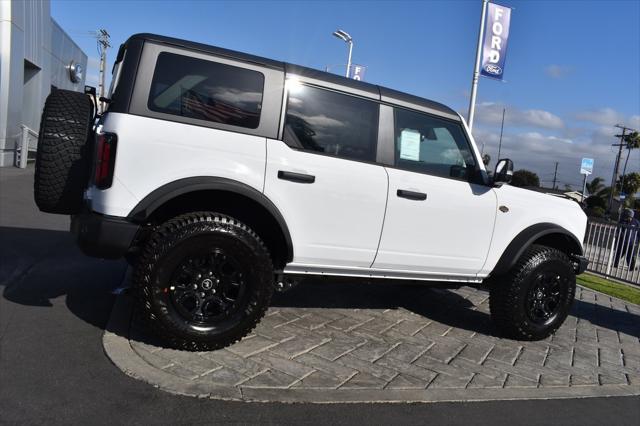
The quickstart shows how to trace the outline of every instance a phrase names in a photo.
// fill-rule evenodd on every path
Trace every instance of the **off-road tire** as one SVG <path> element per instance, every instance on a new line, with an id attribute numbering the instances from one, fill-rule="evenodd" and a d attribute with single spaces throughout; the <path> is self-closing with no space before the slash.
<path id="1" fill-rule="evenodd" d="M 490 311 L 494 324 L 504 336 L 518 340 L 541 340 L 551 335 L 562 325 L 568 314 L 574 299 L 576 283 L 574 270 L 570 261 L 566 254 L 556 249 L 539 245 L 532 245 L 520 258 L 508 273 L 499 277 L 493 277 L 489 280 L 490 286 Z M 557 274 L 560 278 L 560 295 L 555 314 L 548 319 L 548 323 L 540 324 L 532 320 L 527 312 L 527 297 L 535 284 L 536 278 L 545 273 Z"/>
<path id="2" fill-rule="evenodd" d="M 92 145 L 89 141 L 92 132 L 93 104 L 88 96 L 82 93 L 64 90 L 53 90 L 47 98 L 42 115 L 36 156 L 35 171 L 34 194 L 36 204 L 42 212 L 61 214 L 75 214 L 81 210 L 83 202 L 83 194 L 88 182 L 91 164 L 90 160 Z"/>
<path id="3" fill-rule="evenodd" d="M 135 267 L 133 280 L 142 316 L 157 335 L 171 346 L 182 350 L 203 351 L 219 349 L 232 344 L 248 334 L 264 315 L 269 305 L 274 290 L 273 279 L 273 265 L 268 251 L 261 239 L 248 227 L 234 218 L 211 212 L 195 212 L 179 216 L 161 225 L 151 236 L 142 251 Z M 188 259 L 189 253 L 216 250 L 221 247 L 243 265 L 247 280 L 246 300 L 240 304 L 240 308 L 232 318 L 215 330 L 203 330 L 177 314 L 171 298 L 167 296 L 172 284 L 168 282 L 173 270 L 177 270 L 181 258 Z"/>

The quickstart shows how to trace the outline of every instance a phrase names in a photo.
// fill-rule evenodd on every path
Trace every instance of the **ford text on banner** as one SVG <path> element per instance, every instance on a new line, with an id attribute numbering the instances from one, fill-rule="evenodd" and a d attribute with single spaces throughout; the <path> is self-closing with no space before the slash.
<path id="1" fill-rule="evenodd" d="M 511 8 L 502 6 L 490 2 L 488 6 L 487 25 L 485 30 L 482 55 L 481 74 L 485 76 L 501 80 L 503 77 L 509 32 Z"/>
<path id="2" fill-rule="evenodd" d="M 366 68 L 365 66 L 354 64 L 352 64 L 351 67 L 350 74 L 350 78 L 361 81 L 364 80 L 364 76 Z"/>

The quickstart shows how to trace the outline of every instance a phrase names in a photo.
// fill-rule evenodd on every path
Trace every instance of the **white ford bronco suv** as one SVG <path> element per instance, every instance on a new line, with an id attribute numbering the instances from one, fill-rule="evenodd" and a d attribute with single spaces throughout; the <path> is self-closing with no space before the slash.
<path id="1" fill-rule="evenodd" d="M 507 337 L 529 340 L 546 338 L 564 322 L 574 298 L 575 276 L 587 269 L 582 245 L 587 219 L 576 202 L 508 186 L 514 164 L 508 159 L 500 160 L 492 177 L 485 170 L 476 145 L 461 116 L 443 104 L 378 86 L 299 66 L 197 43 L 149 34 L 137 34 L 120 46 L 103 115 L 95 114 L 95 95 L 57 90 L 51 93 L 44 106 L 35 173 L 34 198 L 41 211 L 72 215 L 71 229 L 85 254 L 106 258 L 126 258 L 133 266 L 133 282 L 143 315 L 156 333 L 175 347 L 192 350 L 209 350 L 229 345 L 249 333 L 264 315 L 275 289 L 305 275 L 317 275 L 421 281 L 426 285 L 445 282 L 488 285 L 490 292 L 490 311 L 498 330 Z"/>

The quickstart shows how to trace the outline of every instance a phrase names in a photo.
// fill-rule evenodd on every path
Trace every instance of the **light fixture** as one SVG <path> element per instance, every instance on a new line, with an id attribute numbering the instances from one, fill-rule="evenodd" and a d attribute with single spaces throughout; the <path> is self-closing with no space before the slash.
<path id="1" fill-rule="evenodd" d="M 347 67 L 345 76 L 349 79 L 349 75 L 351 66 L 351 61 L 353 45 L 353 40 L 351 36 L 346 32 L 340 29 L 339 29 L 335 31 L 334 30 L 333 35 L 347 43 L 348 43 L 349 47 Z"/>

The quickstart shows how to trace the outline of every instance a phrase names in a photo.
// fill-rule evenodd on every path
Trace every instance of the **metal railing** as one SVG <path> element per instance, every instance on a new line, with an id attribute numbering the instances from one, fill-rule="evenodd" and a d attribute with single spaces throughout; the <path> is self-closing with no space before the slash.
<path id="1" fill-rule="evenodd" d="M 608 278 L 613 278 L 640 286 L 640 228 L 602 222 L 590 221 L 587 226 L 587 230 L 584 243 L 585 255 L 589 260 L 588 270 L 601 274 Z"/>
<path id="2" fill-rule="evenodd" d="M 16 155 L 16 166 L 20 168 L 26 168 L 28 161 L 36 161 L 33 159 L 29 158 L 29 152 L 37 152 L 38 133 L 34 131 L 25 125 L 21 125 L 21 134 L 17 144 Z"/>

